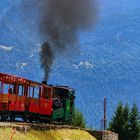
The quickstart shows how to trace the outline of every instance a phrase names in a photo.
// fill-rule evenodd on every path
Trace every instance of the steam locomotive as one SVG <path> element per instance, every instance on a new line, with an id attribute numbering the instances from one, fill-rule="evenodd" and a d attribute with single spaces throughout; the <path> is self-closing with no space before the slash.
<path id="1" fill-rule="evenodd" d="M 34 122 L 32 121 L 39 122 L 50 122 L 52 121 L 65 122 L 67 123 L 71 121 L 74 110 L 75 90 L 66 86 L 56 86 L 48 85 L 44 82 L 40 83 L 23 78 L 7 74 L 0 73 L 0 121 L 5 121 L 9 120 L 14 122 L 16 118 L 22 118 L 23 121 L 28 122 Z"/>

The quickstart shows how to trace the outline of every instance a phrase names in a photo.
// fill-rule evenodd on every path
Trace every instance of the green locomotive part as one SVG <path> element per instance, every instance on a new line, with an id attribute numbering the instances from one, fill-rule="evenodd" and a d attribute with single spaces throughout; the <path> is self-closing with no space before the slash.
<path id="1" fill-rule="evenodd" d="M 64 105 L 64 120 L 67 121 L 71 119 L 72 115 L 70 111 L 70 99 L 66 99 L 63 101 Z"/>
<path id="2" fill-rule="evenodd" d="M 56 120 L 62 118 L 63 118 L 64 114 L 64 109 L 63 108 L 59 108 L 61 109 L 54 110 L 52 116 L 52 120 Z"/>
<path id="3" fill-rule="evenodd" d="M 65 122 L 70 122 L 72 118 L 72 115 L 74 111 L 74 105 L 75 93 L 74 89 L 66 88 L 68 87 L 64 87 L 60 86 L 62 87 L 58 87 L 55 89 L 55 93 L 54 94 L 57 98 L 55 102 L 57 102 L 59 104 L 57 100 L 58 99 L 60 100 L 61 104 L 62 105 L 57 105 L 54 107 L 52 108 L 58 108 L 55 110 L 53 110 L 52 119 L 61 119 L 62 117 L 62 121 Z"/>

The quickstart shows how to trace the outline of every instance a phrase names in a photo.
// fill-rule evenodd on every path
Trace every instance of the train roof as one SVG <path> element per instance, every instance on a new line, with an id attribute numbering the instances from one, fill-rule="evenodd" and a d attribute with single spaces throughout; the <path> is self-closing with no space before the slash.
<path id="1" fill-rule="evenodd" d="M 0 73 L 0 81 L 3 81 L 5 83 L 13 84 L 12 83 L 24 84 L 22 85 L 26 84 L 32 86 L 36 86 L 41 85 L 41 83 L 29 80 L 25 78 L 14 75 L 7 74 L 3 73 Z"/>
<path id="2" fill-rule="evenodd" d="M 56 85 L 58 86 L 43 84 L 35 81 L 29 80 L 25 78 L 14 75 L 7 74 L 3 73 L 0 73 L 0 81 L 4 81 L 2 82 L 9 84 L 13 84 L 13 83 L 25 85 L 34 86 L 41 86 L 42 85 L 48 87 L 57 88 L 64 89 L 70 91 L 74 91 L 74 89 L 67 86 L 62 86 Z"/>
<path id="3" fill-rule="evenodd" d="M 70 91 L 74 91 L 74 89 L 67 86 L 64 86 L 58 85 L 54 87 L 57 88 L 64 89 Z"/>

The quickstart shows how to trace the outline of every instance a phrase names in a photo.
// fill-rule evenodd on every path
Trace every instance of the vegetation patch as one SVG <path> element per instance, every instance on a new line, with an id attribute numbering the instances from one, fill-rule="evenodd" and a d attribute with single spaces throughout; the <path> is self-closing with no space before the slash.
<path id="1" fill-rule="evenodd" d="M 54 130 L 44 131 L 30 130 L 29 132 L 25 133 L 17 131 L 15 131 L 13 135 L 12 140 L 96 140 L 95 138 L 85 131 L 81 130 L 71 129 L 62 129 L 60 130 Z M 0 128 L 0 132 L 1 140 L 9 140 L 11 135 L 12 135 L 13 130 L 11 129 L 13 128 Z"/>

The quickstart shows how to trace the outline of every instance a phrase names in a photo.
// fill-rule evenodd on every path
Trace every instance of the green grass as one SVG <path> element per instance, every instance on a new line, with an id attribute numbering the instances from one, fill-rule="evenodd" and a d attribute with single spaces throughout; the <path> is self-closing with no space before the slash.
<path id="1" fill-rule="evenodd" d="M 63 129 L 61 130 L 57 130 L 43 131 L 31 130 L 25 134 L 22 131 L 22 133 L 18 131 L 15 131 L 15 135 L 14 133 L 13 138 L 12 140 L 96 140 L 96 139 L 86 132 L 85 131 L 72 129 L 73 130 L 67 129 Z M 6 129 L 0 128 L 0 140 L 9 140 L 12 130 L 11 128 L 4 128 Z"/>

